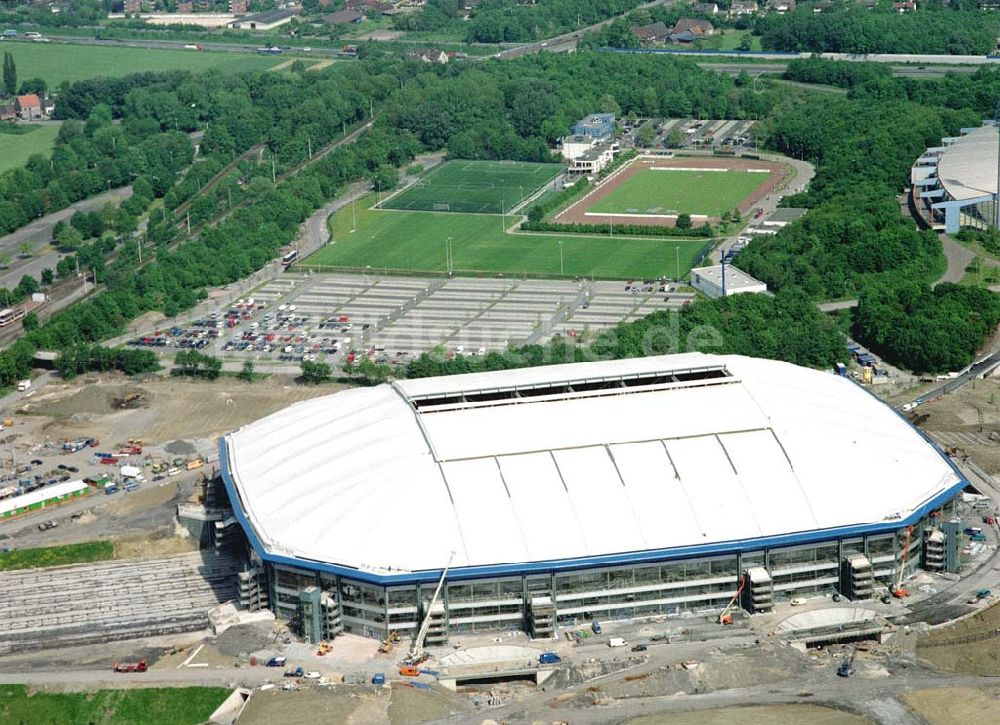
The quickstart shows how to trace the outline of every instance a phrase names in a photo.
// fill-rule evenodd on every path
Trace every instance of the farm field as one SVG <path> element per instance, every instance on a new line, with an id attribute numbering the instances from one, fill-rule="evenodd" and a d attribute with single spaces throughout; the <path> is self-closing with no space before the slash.
<path id="1" fill-rule="evenodd" d="M 519 162 L 452 160 L 434 169 L 412 186 L 382 205 L 386 209 L 498 214 L 504 209 L 509 209 L 556 177 L 563 169 L 563 165 Z"/>
<path id="2" fill-rule="evenodd" d="M 25 125 L 14 127 L 18 129 L 23 129 L 27 133 L 0 133 L 0 172 L 23 166 L 32 154 L 39 153 L 48 156 L 54 144 L 59 129 L 58 125 Z"/>
<path id="3" fill-rule="evenodd" d="M 645 169 L 627 179 L 613 191 L 589 208 L 588 212 L 620 214 L 692 214 L 717 218 L 736 207 L 755 189 L 767 180 L 769 174 L 737 170 L 665 170 Z"/>
<path id="4" fill-rule="evenodd" d="M 452 239 L 453 273 L 492 273 L 560 276 L 560 240 L 562 244 L 562 274 L 569 277 L 586 276 L 619 279 L 639 277 L 674 276 L 678 248 L 682 275 L 697 261 L 706 245 L 706 240 L 614 237 L 531 233 L 505 234 L 500 216 L 474 214 L 392 211 L 369 208 L 375 199 L 369 197 L 356 203 L 357 230 L 352 233 L 352 211 L 349 205 L 331 217 L 332 242 L 305 260 L 304 264 L 403 271 L 441 272 L 446 269 L 446 243 Z"/>
<path id="5" fill-rule="evenodd" d="M 52 89 L 64 81 L 75 81 L 99 77 L 119 77 L 138 72 L 156 70 L 188 70 L 193 71 L 216 69 L 229 73 L 268 69 L 289 59 L 285 56 L 271 57 L 253 54 L 222 52 L 200 52 L 189 50 L 164 50 L 126 47 L 92 46 L 58 43 L 4 42 L 4 50 L 13 56 L 19 80 L 42 78 Z"/>

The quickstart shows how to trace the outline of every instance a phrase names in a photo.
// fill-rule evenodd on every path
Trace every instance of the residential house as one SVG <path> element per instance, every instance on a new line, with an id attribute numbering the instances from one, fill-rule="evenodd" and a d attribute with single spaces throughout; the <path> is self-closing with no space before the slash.
<path id="1" fill-rule="evenodd" d="M 730 18 L 756 14 L 759 10 L 758 3 L 754 0 L 733 0 L 730 6 L 728 13 Z"/>
<path id="2" fill-rule="evenodd" d="M 879 3 L 879 0 L 856 0 L 856 4 L 861 7 L 867 10 L 871 10 L 877 7 Z"/>
<path id="3" fill-rule="evenodd" d="M 230 13 L 234 15 L 245 15 L 248 11 L 248 0 L 230 0 L 229 5 Z"/>
<path id="4" fill-rule="evenodd" d="M 824 0 L 813 3 L 812 9 L 814 13 L 821 13 L 831 9 L 835 3 Z"/>
<path id="5" fill-rule="evenodd" d="M 194 12 L 194 4 L 193 0 L 188 0 L 184 1 L 179 1 L 176 6 L 177 8 L 176 12 L 182 14 L 190 14 Z"/>
<path id="6" fill-rule="evenodd" d="M 43 114 L 41 101 L 36 93 L 16 96 L 15 103 L 18 116 L 23 120 L 36 120 L 41 119 Z"/>
<path id="7" fill-rule="evenodd" d="M 426 63 L 446 64 L 449 60 L 448 54 L 438 49 L 431 49 L 422 51 L 414 51 L 408 54 L 408 58 L 416 59 Z"/>
<path id="8" fill-rule="evenodd" d="M 916 11 L 917 7 L 915 0 L 905 0 L 907 1 L 893 3 L 893 8 L 896 12 L 903 13 Z"/>
<path id="9" fill-rule="evenodd" d="M 365 19 L 365 15 L 361 11 L 347 9 L 343 9 L 322 17 L 323 21 L 330 25 L 345 25 L 362 23 Z"/>
<path id="10" fill-rule="evenodd" d="M 41 99 L 42 107 L 42 114 L 49 117 L 55 112 L 55 100 L 52 96 L 46 95 Z"/>
<path id="11" fill-rule="evenodd" d="M 719 11 L 718 5 L 715 3 L 696 3 L 693 7 L 694 12 L 709 15 L 716 15 Z"/>
<path id="12" fill-rule="evenodd" d="M 656 22 L 652 24 L 643 26 L 633 26 L 630 30 L 635 37 L 643 43 L 665 43 L 672 31 L 662 22 Z"/>
<path id="13" fill-rule="evenodd" d="M 768 0 L 767 7 L 770 11 L 778 14 L 782 14 L 794 11 L 796 7 L 796 0 Z"/>
<path id="14" fill-rule="evenodd" d="M 123 12 L 127 15 L 135 15 L 142 12 L 142 4 L 141 0 L 124 0 L 123 7 Z"/>
<path id="15" fill-rule="evenodd" d="M 691 33 L 696 39 L 711 36 L 714 32 L 714 27 L 711 22 L 706 20 L 690 18 L 681 18 L 674 26 L 672 30 L 672 35 L 678 35 L 686 33 Z"/>
<path id="16" fill-rule="evenodd" d="M 18 110 L 15 102 L 2 102 L 0 105 L 0 121 L 15 120 L 18 116 Z"/>

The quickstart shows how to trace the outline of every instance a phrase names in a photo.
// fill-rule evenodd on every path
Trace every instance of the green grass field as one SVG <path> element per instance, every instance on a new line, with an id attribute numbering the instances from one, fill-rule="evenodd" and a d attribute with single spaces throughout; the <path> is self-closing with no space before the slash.
<path id="1" fill-rule="evenodd" d="M 18 125 L 14 129 L 28 131 L 25 133 L 0 133 L 0 172 L 23 166 L 32 154 L 39 153 L 48 156 L 53 146 L 59 130 L 57 125 Z"/>
<path id="2" fill-rule="evenodd" d="M 142 723 L 155 723 L 159 725 L 194 725 L 205 722 L 230 693 L 230 689 L 202 687 L 119 689 L 58 693 L 36 691 L 30 694 L 24 685 L 2 685 L 0 689 L 0 722 L 15 724 L 42 723 L 99 723 L 103 725 L 138 725 Z"/>
<path id="3" fill-rule="evenodd" d="M 64 81 L 75 81 L 98 77 L 118 77 L 143 71 L 158 70 L 206 70 L 212 68 L 227 72 L 239 72 L 268 69 L 290 58 L 284 56 L 272 57 L 250 54 L 223 52 L 201 52 L 190 50 L 167 50 L 103 46 L 92 46 L 58 43 L 9 42 L 3 44 L 3 49 L 14 57 L 19 81 L 38 77 L 44 79 L 51 89 Z"/>
<path id="4" fill-rule="evenodd" d="M 528 274 L 550 276 L 591 276 L 620 279 L 676 274 L 676 248 L 680 249 L 681 275 L 696 262 L 707 240 L 687 240 L 541 234 L 506 234 L 502 227 L 502 217 L 489 215 L 398 211 L 371 209 L 372 197 L 356 203 L 357 230 L 352 233 L 352 211 L 349 205 L 331 217 L 332 243 L 307 258 L 304 264 L 426 272 L 444 272 L 447 240 L 452 239 L 453 269 L 455 273 L 500 273 L 512 275 Z M 560 265 L 560 240 L 562 244 L 562 269 Z"/>
<path id="5" fill-rule="evenodd" d="M 114 544 L 109 541 L 94 541 L 82 543 L 40 548 L 18 549 L 7 552 L 0 552 L 0 571 L 9 570 L 49 567 L 109 560 L 114 557 Z"/>
<path id="6" fill-rule="evenodd" d="M 769 174 L 737 171 L 656 170 L 642 170 L 630 177 L 610 194 L 589 207 L 587 211 L 603 213 L 618 213 L 657 214 L 680 213 L 718 217 L 734 208 L 756 188 L 767 180 Z"/>
<path id="7" fill-rule="evenodd" d="M 509 209 L 550 181 L 562 171 L 562 165 L 519 162 L 453 160 L 445 163 L 431 171 L 412 186 L 382 205 L 386 209 L 498 214 L 504 209 Z"/>

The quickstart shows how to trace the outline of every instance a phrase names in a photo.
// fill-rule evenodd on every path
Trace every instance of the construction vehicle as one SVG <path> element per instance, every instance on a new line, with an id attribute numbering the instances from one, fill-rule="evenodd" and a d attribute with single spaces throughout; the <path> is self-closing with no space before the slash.
<path id="1" fill-rule="evenodd" d="M 404 666 L 400 668 L 399 673 L 401 676 L 412 677 L 416 677 L 420 675 L 420 671 L 417 667 L 411 666 Z"/>
<path id="2" fill-rule="evenodd" d="M 745 581 L 746 577 L 741 576 L 738 583 L 738 587 L 736 592 L 719 617 L 719 624 L 724 625 L 729 625 L 733 624 L 733 619 L 731 614 L 729 614 L 731 609 L 738 600 L 745 585 Z"/>
<path id="3" fill-rule="evenodd" d="M 317 656 L 324 656 L 328 654 L 330 650 L 331 646 L 328 642 L 321 642 L 318 648 L 317 652 Z"/>
<path id="4" fill-rule="evenodd" d="M 147 671 L 147 664 L 145 659 L 143 659 L 133 663 L 127 662 L 115 662 L 113 668 L 115 672 L 126 673 L 138 673 Z"/>
<path id="5" fill-rule="evenodd" d="M 838 667 L 837 672 L 837 676 L 845 678 L 848 678 L 854 674 L 853 662 L 857 651 L 856 649 L 852 651 L 850 658 L 842 662 Z"/>
<path id="6" fill-rule="evenodd" d="M 202 467 L 204 464 L 203 460 L 199 459 L 195 459 L 188 462 L 185 465 L 186 470 L 193 470 Z"/>
<path id="7" fill-rule="evenodd" d="M 395 630 L 391 630 L 386 638 L 382 642 L 377 651 L 382 654 L 387 654 L 391 652 L 395 645 L 399 640 L 399 633 Z"/>
<path id="8" fill-rule="evenodd" d="M 910 543 L 912 531 L 912 526 L 907 526 L 906 531 L 903 555 L 898 574 L 895 586 L 891 592 L 894 597 L 899 598 L 904 598 L 909 596 L 909 592 L 901 586 L 902 584 L 906 569 L 906 565 L 908 558 L 910 547 Z"/>
<path id="9" fill-rule="evenodd" d="M 453 550 L 442 573 L 420 628 L 408 654 L 404 662 L 405 665 L 413 665 L 427 658 L 423 656 L 423 644 L 430 626 L 431 616 L 435 605 L 439 597 L 448 571 L 455 554 Z M 403 669 L 414 669 L 412 667 Z"/>
<path id="10" fill-rule="evenodd" d="M 381 672 L 377 672 L 372 676 L 371 683 L 374 685 L 384 685 L 386 681 L 385 674 Z"/>
<path id="11" fill-rule="evenodd" d="M 969 456 L 967 452 L 963 447 L 949 446 L 944 450 L 949 457 L 956 458 L 963 461 L 967 460 Z"/>
<path id="12" fill-rule="evenodd" d="M 304 671 L 303 667 L 299 666 L 292 670 L 285 671 L 282 676 L 289 677 L 304 677 Z"/>

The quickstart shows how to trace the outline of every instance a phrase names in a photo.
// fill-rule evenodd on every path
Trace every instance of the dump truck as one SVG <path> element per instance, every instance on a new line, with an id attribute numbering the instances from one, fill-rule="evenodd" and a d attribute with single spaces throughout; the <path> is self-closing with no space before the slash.
<path id="1" fill-rule="evenodd" d="M 188 461 L 185 465 L 186 470 L 194 470 L 203 466 L 204 465 L 204 461 L 200 459 L 193 459 L 195 460 Z"/>
<path id="2" fill-rule="evenodd" d="M 285 671 L 284 674 L 285 677 L 303 677 L 305 673 L 303 667 L 299 666 L 292 670 Z"/>
<path id="3" fill-rule="evenodd" d="M 127 673 L 146 672 L 147 670 L 147 664 L 145 658 L 136 662 L 115 662 L 113 668 L 115 672 Z"/>

